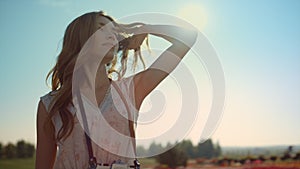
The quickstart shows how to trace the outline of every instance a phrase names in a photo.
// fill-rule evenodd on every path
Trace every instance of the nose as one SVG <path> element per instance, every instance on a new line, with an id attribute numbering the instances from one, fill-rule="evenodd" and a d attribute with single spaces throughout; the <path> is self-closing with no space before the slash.
<path id="1" fill-rule="evenodd" d="M 106 39 L 109 40 L 115 41 L 116 39 L 115 35 L 113 35 L 115 34 L 110 31 L 108 31 L 106 35 Z"/>

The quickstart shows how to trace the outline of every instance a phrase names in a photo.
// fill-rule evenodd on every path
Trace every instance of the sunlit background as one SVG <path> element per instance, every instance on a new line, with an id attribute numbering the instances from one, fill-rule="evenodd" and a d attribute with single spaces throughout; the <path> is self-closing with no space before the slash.
<path id="1" fill-rule="evenodd" d="M 0 45 L 1 58 L 0 67 L 0 103 L 1 107 L 0 114 L 0 142 L 4 143 L 11 142 L 21 139 L 34 143 L 36 138 L 36 111 L 39 98 L 50 90 L 45 83 L 46 75 L 54 64 L 61 45 L 63 34 L 66 27 L 73 19 L 86 12 L 103 10 L 116 19 L 136 13 L 151 12 L 159 12 L 179 17 L 191 23 L 207 36 L 216 49 L 224 70 L 226 82 L 226 101 L 223 115 L 218 127 L 212 136 L 213 140 L 219 142 L 221 146 L 253 146 L 276 145 L 293 145 L 300 144 L 300 75 L 300 1 L 296 0 L 228 0 L 224 1 L 208 0 L 204 1 L 190 0 L 180 0 L 124 1 L 120 0 L 110 1 L 90 0 L 86 1 L 70 0 L 38 0 L 18 1 L 1 0 L 0 5 L 0 16 L 1 20 L 0 33 L 1 40 Z M 207 95 L 208 99 L 202 99 L 204 110 L 208 109 L 209 99 L 207 77 L 199 77 L 198 82 L 203 84 L 200 94 Z M 195 130 L 188 136 L 195 144 L 199 142 L 201 127 L 199 123 L 199 133 Z M 161 45 L 151 43 L 150 46 L 154 47 Z M 158 127 L 151 132 L 159 131 Z M 145 112 L 147 107 L 145 103 Z"/>

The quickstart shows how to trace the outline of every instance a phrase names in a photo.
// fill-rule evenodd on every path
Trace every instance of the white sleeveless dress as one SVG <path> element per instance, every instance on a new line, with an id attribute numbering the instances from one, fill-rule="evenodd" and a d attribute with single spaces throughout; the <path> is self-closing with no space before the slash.
<path id="1" fill-rule="evenodd" d="M 130 112 L 128 112 L 121 98 L 115 95 L 116 91 L 112 84 L 98 108 L 108 125 L 101 125 L 105 123 L 97 121 L 100 118 L 91 117 L 95 120 L 90 123 L 89 111 L 86 113 L 88 117 L 89 127 L 90 133 L 99 132 L 93 136 L 91 136 L 92 142 L 93 153 L 96 158 L 98 163 L 103 163 L 110 164 L 116 161 L 120 160 L 123 162 L 131 164 L 135 156 L 135 139 L 130 138 L 130 131 L 128 118 L 136 121 L 138 113 L 135 108 L 134 103 L 133 85 L 130 85 L 133 78 L 126 78 L 122 80 L 114 82 L 121 90 L 126 100 L 130 103 L 128 107 Z M 88 163 L 89 157 L 83 126 L 77 113 L 76 108 L 70 106 L 69 109 L 75 115 L 73 132 L 67 138 L 61 141 L 57 142 L 58 150 L 54 167 L 56 169 L 84 169 L 88 168 Z M 42 102 L 48 112 L 50 104 L 53 98 L 53 92 L 51 92 L 41 97 Z M 63 123 L 62 122 L 60 116 L 57 114 L 52 120 L 55 130 L 56 136 Z M 90 105 L 89 101 L 82 97 L 85 106 Z M 112 129 L 118 132 L 111 132 Z"/>

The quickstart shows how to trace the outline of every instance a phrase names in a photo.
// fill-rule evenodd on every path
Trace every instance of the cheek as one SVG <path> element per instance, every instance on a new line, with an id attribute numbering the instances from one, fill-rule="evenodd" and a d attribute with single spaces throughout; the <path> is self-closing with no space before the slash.
<path id="1" fill-rule="evenodd" d="M 104 42 L 106 38 L 105 39 L 105 34 L 101 31 L 97 31 L 95 34 L 96 42 L 100 44 L 102 42 L 103 43 Z"/>
<path id="2" fill-rule="evenodd" d="M 117 45 L 118 45 L 119 41 L 118 42 L 118 37 L 115 35 L 113 35 L 113 40 L 114 42 L 113 43 Z"/>
<path id="3" fill-rule="evenodd" d="M 117 41 L 116 44 L 114 48 L 117 52 L 119 48 L 119 43 Z"/>

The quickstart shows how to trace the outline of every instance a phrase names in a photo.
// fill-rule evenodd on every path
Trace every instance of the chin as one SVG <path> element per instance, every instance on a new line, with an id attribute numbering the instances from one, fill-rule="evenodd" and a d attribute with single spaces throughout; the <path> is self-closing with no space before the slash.
<path id="1" fill-rule="evenodd" d="M 107 52 L 102 61 L 103 62 L 106 64 L 111 62 L 114 58 L 115 52 L 114 54 L 114 49 L 113 48 Z"/>
<path id="2" fill-rule="evenodd" d="M 109 63 L 113 60 L 114 56 L 115 55 L 109 54 L 108 54 L 103 58 L 102 62 L 106 63 L 105 64 Z"/>

